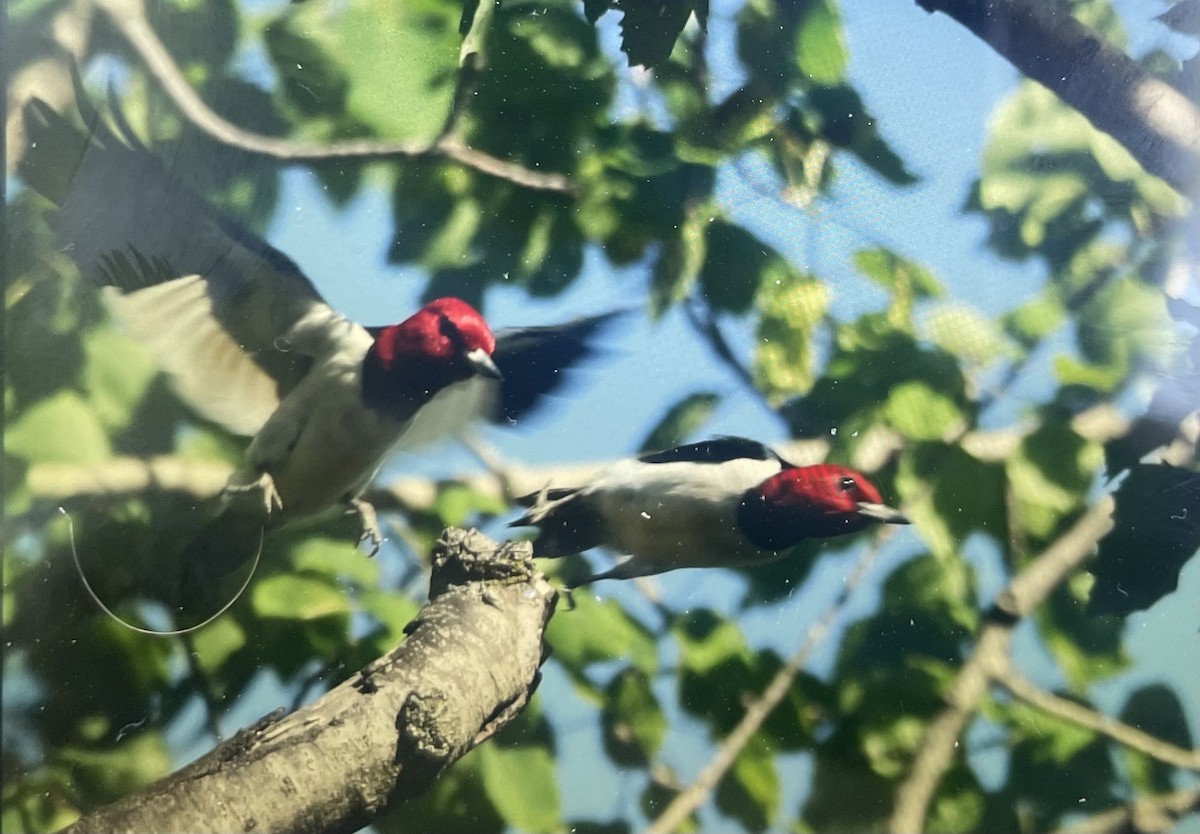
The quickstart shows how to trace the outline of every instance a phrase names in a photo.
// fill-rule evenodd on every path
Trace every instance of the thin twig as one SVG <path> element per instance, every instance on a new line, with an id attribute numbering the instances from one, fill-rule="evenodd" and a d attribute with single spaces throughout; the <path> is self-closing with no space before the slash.
<path id="1" fill-rule="evenodd" d="M 1185 749 L 1159 739 L 1123 722 L 1041 689 L 1018 672 L 1007 657 L 993 675 L 994 681 L 1005 688 L 1017 698 L 1047 713 L 1108 737 L 1128 747 L 1170 765 L 1184 769 L 1200 771 L 1200 751 Z"/>
<path id="2" fill-rule="evenodd" d="M 402 142 L 368 139 L 321 143 L 302 142 L 255 133 L 234 125 L 209 108 L 190 85 L 147 20 L 142 0 L 96 0 L 97 7 L 104 11 L 181 113 L 196 127 L 218 141 L 241 150 L 283 161 L 306 162 L 339 159 L 376 159 L 398 157 L 443 156 L 478 171 L 528 189 L 569 194 L 575 190 L 567 175 L 535 171 L 467 146 L 456 136 L 446 132 L 433 142 Z"/>
<path id="3" fill-rule="evenodd" d="M 841 592 L 809 630 L 803 643 L 777 672 L 759 697 L 747 707 L 742 719 L 730 733 L 712 758 L 687 788 L 677 794 L 645 831 L 649 834 L 667 834 L 678 829 L 703 802 L 732 766 L 741 752 L 788 693 L 795 678 L 813 652 L 821 643 L 853 592 L 863 580 L 886 543 L 895 532 L 894 527 L 881 532 L 859 557 Z"/>
<path id="4" fill-rule="evenodd" d="M 1186 815 L 1200 811 L 1200 788 L 1194 787 L 1161 795 L 1138 797 L 1128 805 L 1097 814 L 1081 824 L 1060 830 L 1058 834 L 1126 834 L 1130 832 L 1168 832 L 1174 829 L 1174 822 Z"/>
<path id="5" fill-rule="evenodd" d="M 756 386 L 752 373 L 742 364 L 723 335 L 715 318 L 702 299 L 691 295 L 682 306 L 689 322 L 697 333 L 708 342 L 716 357 L 731 370 L 736 378 L 761 398 L 761 393 Z"/>
<path id="6" fill-rule="evenodd" d="M 900 786 L 888 831 L 917 832 L 923 830 L 930 801 L 959 748 L 958 741 L 966 725 L 977 709 L 991 680 L 1006 663 L 1006 654 L 1015 624 L 1041 604 L 1060 583 L 1092 554 L 1096 545 L 1113 527 L 1114 498 L 1106 496 L 1085 513 L 1072 527 L 1014 578 L 996 600 L 994 617 L 982 630 L 974 650 L 945 695 L 947 706 L 928 726 L 907 778 Z"/>

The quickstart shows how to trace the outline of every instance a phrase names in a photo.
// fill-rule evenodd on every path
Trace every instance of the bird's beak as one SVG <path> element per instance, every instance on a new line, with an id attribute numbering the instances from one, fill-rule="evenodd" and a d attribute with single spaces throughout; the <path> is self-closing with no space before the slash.
<path id="1" fill-rule="evenodd" d="M 496 380 L 503 380 L 503 375 L 491 357 L 481 348 L 476 348 L 466 353 L 465 358 L 478 374 Z"/>
<path id="2" fill-rule="evenodd" d="M 896 524 L 911 524 L 910 520 L 900 511 L 882 504 L 867 502 L 858 502 L 858 507 L 860 515 L 885 523 Z"/>

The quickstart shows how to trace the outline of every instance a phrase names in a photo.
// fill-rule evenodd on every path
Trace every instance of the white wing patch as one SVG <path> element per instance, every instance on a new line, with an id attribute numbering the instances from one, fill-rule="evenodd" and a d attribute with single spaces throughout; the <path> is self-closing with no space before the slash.
<path id="1" fill-rule="evenodd" d="M 104 297 L 115 318 L 125 326 L 133 337 L 143 342 L 157 357 L 178 395 L 198 413 L 236 434 L 250 436 L 258 432 L 279 404 L 277 382 L 251 359 L 220 324 L 214 315 L 205 280 L 200 275 L 190 275 L 124 294 L 112 288 L 104 288 Z"/>

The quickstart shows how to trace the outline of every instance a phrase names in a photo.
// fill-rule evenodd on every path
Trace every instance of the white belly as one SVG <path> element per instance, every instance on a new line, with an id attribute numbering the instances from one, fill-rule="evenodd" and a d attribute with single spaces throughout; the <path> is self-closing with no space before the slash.
<path id="1" fill-rule="evenodd" d="M 616 551 L 635 555 L 644 562 L 661 564 L 663 568 L 703 566 L 714 561 L 752 563 L 773 557 L 746 541 L 736 527 L 736 511 L 744 493 L 780 470 L 776 461 L 737 460 L 726 463 L 699 466 L 686 463 L 647 464 L 629 461 L 595 484 L 590 496 L 608 527 L 609 540 Z"/>

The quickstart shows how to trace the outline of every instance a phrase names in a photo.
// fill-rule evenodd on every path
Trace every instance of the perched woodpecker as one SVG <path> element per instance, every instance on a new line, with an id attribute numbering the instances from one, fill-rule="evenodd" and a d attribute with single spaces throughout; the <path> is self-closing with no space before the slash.
<path id="1" fill-rule="evenodd" d="M 101 286 L 114 316 L 155 353 L 179 395 L 202 416 L 238 435 L 252 437 L 243 462 L 226 487 L 224 511 L 188 549 L 192 557 L 241 564 L 267 528 L 341 505 L 359 511 L 363 537 L 377 547 L 381 540 L 373 509 L 359 497 L 390 450 L 450 434 L 476 417 L 515 422 L 563 379 L 560 371 L 590 353 L 589 339 L 613 313 L 556 326 L 497 332 L 467 302 L 449 297 L 430 302 L 400 324 L 367 329 L 335 312 L 291 259 L 207 204 L 140 143 L 114 107 L 114 131 L 82 100 L 79 107 L 89 130 L 81 130 L 38 99 L 23 112 L 30 146 L 19 168 L 24 182 L 59 206 L 50 221 L 85 277 Z"/>
<path id="2" fill-rule="evenodd" d="M 630 578 L 690 567 L 737 567 L 773 561 L 803 540 L 853 533 L 875 523 L 908 524 L 908 520 L 898 511 L 885 505 L 876 487 L 859 472 L 837 465 L 793 466 L 760 442 L 738 437 L 720 437 L 615 463 L 584 486 L 548 488 L 517 500 L 529 510 L 510 526 L 536 526 L 539 532 L 533 548 L 536 557 L 559 557 L 602 546 L 629 557 L 612 569 L 576 582 L 574 586 L 608 578 Z"/>

